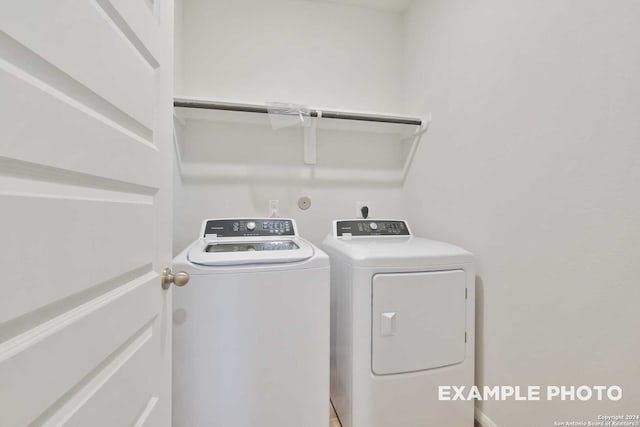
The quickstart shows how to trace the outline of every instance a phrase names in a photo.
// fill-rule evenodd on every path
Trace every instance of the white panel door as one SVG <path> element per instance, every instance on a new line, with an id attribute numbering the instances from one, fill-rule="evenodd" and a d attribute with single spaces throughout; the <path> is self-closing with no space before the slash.
<path id="1" fill-rule="evenodd" d="M 158 273 L 171 262 L 171 180 L 173 0 L 1 0 L 0 7 L 0 269 L 0 427 L 47 426 L 142 426 L 165 427 L 170 426 L 171 291 L 162 291 Z"/>

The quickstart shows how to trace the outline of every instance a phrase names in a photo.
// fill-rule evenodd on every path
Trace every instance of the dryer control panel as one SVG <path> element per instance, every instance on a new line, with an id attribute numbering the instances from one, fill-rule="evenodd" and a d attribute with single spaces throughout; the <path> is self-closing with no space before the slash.
<path id="1" fill-rule="evenodd" d="M 239 218 L 235 219 L 214 219 L 206 220 L 203 229 L 202 236 L 213 235 L 217 237 L 248 237 L 271 236 L 295 236 L 296 234 L 294 221 L 290 219 L 274 218 Z"/>
<path id="2" fill-rule="evenodd" d="M 339 220 L 335 222 L 335 235 L 339 237 L 344 235 L 359 236 L 407 236 L 411 234 L 405 221 L 401 220 L 387 220 L 364 219 L 360 220 Z"/>

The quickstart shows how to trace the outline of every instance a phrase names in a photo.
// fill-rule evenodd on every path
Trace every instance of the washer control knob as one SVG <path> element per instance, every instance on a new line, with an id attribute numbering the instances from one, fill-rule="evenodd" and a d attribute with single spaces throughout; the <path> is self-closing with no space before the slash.
<path id="1" fill-rule="evenodd" d="M 256 229 L 256 223 L 253 221 L 251 221 L 246 224 L 246 226 L 247 230 L 252 231 Z"/>
<path id="2" fill-rule="evenodd" d="M 372 221 L 369 225 L 370 229 L 373 230 L 377 230 L 378 226 L 377 223 L 373 222 Z"/>

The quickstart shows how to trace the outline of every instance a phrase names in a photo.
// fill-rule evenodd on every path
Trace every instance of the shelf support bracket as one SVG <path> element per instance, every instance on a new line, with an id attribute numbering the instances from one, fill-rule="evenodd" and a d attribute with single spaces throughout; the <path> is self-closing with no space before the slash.
<path id="1" fill-rule="evenodd" d="M 322 116 L 322 111 L 317 110 L 317 116 L 310 119 L 311 120 L 309 125 L 304 127 L 304 155 L 304 163 L 308 165 L 315 165 L 317 162 L 317 126 L 318 120 L 320 120 Z"/>
<path id="2" fill-rule="evenodd" d="M 432 121 L 432 116 L 433 115 L 429 114 L 422 119 L 422 124 L 418 126 L 416 132 L 408 137 L 402 139 L 405 140 L 411 139 L 411 143 L 407 157 L 403 168 L 402 177 L 402 182 L 405 182 L 418 147 L 423 135 L 427 132 Z"/>

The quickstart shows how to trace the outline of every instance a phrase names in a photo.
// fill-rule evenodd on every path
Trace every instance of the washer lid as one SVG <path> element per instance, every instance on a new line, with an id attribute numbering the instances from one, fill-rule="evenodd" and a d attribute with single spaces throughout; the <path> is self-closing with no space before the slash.
<path id="1" fill-rule="evenodd" d="M 307 242 L 297 237 L 287 238 L 261 237 L 246 237 L 242 238 L 203 238 L 197 241 L 190 249 L 188 253 L 188 260 L 195 264 L 211 266 L 276 263 L 284 263 L 301 261 L 311 258 L 314 254 L 313 247 Z"/>

